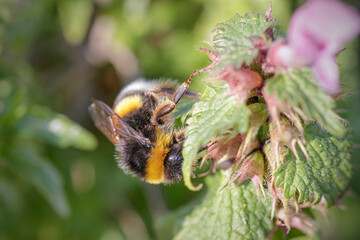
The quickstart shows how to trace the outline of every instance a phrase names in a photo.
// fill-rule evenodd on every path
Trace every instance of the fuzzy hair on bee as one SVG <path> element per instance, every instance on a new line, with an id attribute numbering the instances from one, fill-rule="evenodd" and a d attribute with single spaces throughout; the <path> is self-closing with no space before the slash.
<path id="1" fill-rule="evenodd" d="M 167 80 L 154 81 L 138 80 L 130 84 L 121 90 L 115 100 L 112 108 L 99 100 L 93 99 L 93 103 L 89 107 L 90 114 L 97 128 L 114 144 L 116 152 L 115 157 L 119 166 L 126 173 L 136 176 L 149 183 L 155 184 L 164 183 L 171 183 L 181 181 L 182 177 L 182 145 L 185 138 L 183 130 L 174 130 L 174 120 L 171 115 L 182 97 L 191 98 L 199 98 L 198 93 L 188 90 L 193 75 L 176 89 L 174 82 Z"/>

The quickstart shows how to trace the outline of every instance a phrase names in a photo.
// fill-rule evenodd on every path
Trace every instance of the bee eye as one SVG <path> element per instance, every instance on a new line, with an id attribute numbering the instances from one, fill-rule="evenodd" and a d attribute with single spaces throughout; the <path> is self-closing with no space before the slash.
<path id="1" fill-rule="evenodd" d="M 181 153 L 181 151 L 182 153 L 181 148 L 176 157 L 176 160 L 181 161 L 183 160 L 183 157 Z"/>
<path id="2" fill-rule="evenodd" d="M 170 183 L 173 182 L 177 182 L 181 180 L 182 178 L 182 164 L 183 160 L 182 151 L 182 144 L 177 143 L 179 144 L 176 144 L 172 145 L 171 149 L 168 154 L 166 159 L 164 162 L 165 168 L 164 170 L 165 174 L 166 182 Z"/>
<path id="3" fill-rule="evenodd" d="M 173 145 L 169 153 L 168 154 L 168 161 L 171 163 L 177 163 L 182 162 L 183 158 L 181 152 L 182 154 L 182 145 L 180 144 L 176 144 L 174 145 Z"/>
<path id="4" fill-rule="evenodd" d="M 177 159 L 183 161 L 183 156 L 181 154 L 180 157 Z"/>

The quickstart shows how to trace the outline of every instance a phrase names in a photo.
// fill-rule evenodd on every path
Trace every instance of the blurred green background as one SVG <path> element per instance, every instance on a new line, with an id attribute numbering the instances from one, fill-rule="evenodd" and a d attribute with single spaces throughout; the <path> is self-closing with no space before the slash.
<path id="1" fill-rule="evenodd" d="M 99 239 L 103 240 L 122 239 L 169 239 L 174 232 L 181 227 L 181 217 L 188 213 L 203 193 L 190 192 L 181 183 L 170 186 L 152 186 L 124 174 L 115 164 L 113 147 L 107 139 L 95 129 L 87 111 L 92 96 L 111 104 L 121 87 L 138 77 L 153 78 L 165 77 L 185 81 L 194 69 L 208 65 L 207 57 L 193 47 L 205 45 L 200 41 L 209 41 L 214 24 L 232 17 L 237 12 L 241 14 L 250 11 L 266 12 L 271 1 L 259 0 L 121 0 L 0 0 L 0 229 L 0 239 Z M 338 103 L 339 114 L 348 120 L 353 132 L 355 145 L 353 158 L 354 174 L 349 191 L 343 201 L 344 209 L 330 208 L 331 222 L 319 216 L 322 239 L 358 239 L 360 216 L 360 95 L 356 94 Z M 348 90 L 360 90 L 359 71 L 359 41 L 353 41 L 338 58 L 342 73 L 342 80 Z M 273 0 L 273 16 L 280 21 L 281 29 L 285 31 L 292 12 L 305 1 Z M 202 77 L 198 75 L 193 82 L 192 89 L 201 89 Z M 350 4 L 359 6 L 359 1 L 353 0 Z"/>

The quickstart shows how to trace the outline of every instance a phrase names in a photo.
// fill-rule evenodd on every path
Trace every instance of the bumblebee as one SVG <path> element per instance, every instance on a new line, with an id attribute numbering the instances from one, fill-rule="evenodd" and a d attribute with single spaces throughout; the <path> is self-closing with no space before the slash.
<path id="1" fill-rule="evenodd" d="M 192 77 L 182 84 L 176 90 L 173 83 L 166 81 L 150 81 L 139 80 L 132 83 L 121 90 L 116 99 L 112 108 L 107 105 L 102 101 L 94 99 L 89 108 L 89 112 L 97 128 L 115 145 L 116 153 L 115 157 L 119 166 L 125 172 L 139 177 L 146 182 L 154 184 L 179 182 L 182 178 L 182 144 L 185 138 L 183 130 L 174 130 L 174 120 L 171 116 L 175 109 L 177 104 L 182 97 L 193 98 L 199 98 L 198 93 L 186 90 L 188 90 Z"/>

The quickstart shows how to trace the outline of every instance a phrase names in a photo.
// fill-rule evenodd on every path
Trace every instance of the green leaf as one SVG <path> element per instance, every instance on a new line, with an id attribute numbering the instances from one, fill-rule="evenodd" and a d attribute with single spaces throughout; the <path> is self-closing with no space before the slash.
<path id="1" fill-rule="evenodd" d="M 228 130 L 234 128 L 241 132 L 245 132 L 248 127 L 248 117 L 250 112 L 244 104 L 239 104 L 239 99 L 235 96 L 223 96 L 228 88 L 224 86 L 212 86 L 208 85 L 201 97 L 200 101 L 194 105 L 191 115 L 186 122 L 188 125 L 185 130 L 186 139 L 184 143 L 183 154 L 184 159 L 183 166 L 184 181 L 187 187 L 192 190 L 198 190 L 202 186 L 194 187 L 191 181 L 191 176 L 193 164 L 196 159 L 199 148 L 208 142 L 211 138 Z"/>
<path id="2" fill-rule="evenodd" d="M 345 132 L 345 128 L 344 127 L 337 118 L 336 114 L 332 110 L 335 106 L 334 100 L 326 93 L 320 89 L 318 87 L 313 77 L 309 68 L 305 68 L 301 69 L 289 69 L 287 73 L 275 75 L 273 78 L 269 79 L 266 85 L 266 91 L 270 94 L 275 94 L 280 101 L 294 108 L 301 108 L 302 111 L 296 111 L 302 118 L 306 120 L 308 119 L 317 121 L 327 130 L 334 135 L 339 136 L 344 136 Z"/>
<path id="3" fill-rule="evenodd" d="M 306 235 L 302 236 L 300 236 L 292 238 L 289 238 L 289 240 L 320 240 L 320 239 L 319 237 L 315 235 L 312 236 Z"/>
<path id="4" fill-rule="evenodd" d="M 258 202 L 257 196 L 254 186 L 248 181 L 230 190 L 224 190 L 219 192 L 220 188 L 229 180 L 225 173 L 221 172 L 215 176 L 211 176 L 206 179 L 206 183 L 208 187 L 208 192 L 203 201 L 185 220 L 182 226 L 182 230 L 178 233 L 174 239 L 178 240 L 187 239 L 207 240 L 214 239 L 218 240 L 223 239 L 265 239 L 267 235 L 272 228 L 272 222 L 270 219 L 271 210 L 270 201 L 266 204 Z"/>
<path id="5" fill-rule="evenodd" d="M 31 148 L 23 144 L 16 147 L 18 148 L 12 150 L 10 158 L 9 164 L 12 168 L 14 172 L 18 174 L 32 184 L 44 197 L 52 206 L 59 215 L 64 217 L 68 216 L 70 212 L 68 204 L 66 199 L 61 176 L 57 170 L 50 162 L 46 160 L 35 151 Z"/>
<path id="6" fill-rule="evenodd" d="M 58 8 L 60 23 L 66 40 L 69 44 L 76 45 L 80 43 L 84 38 L 87 32 L 89 25 L 90 25 L 91 15 L 93 11 L 93 6 L 91 1 L 87 0 L 63 0 L 58 2 Z"/>
<path id="7" fill-rule="evenodd" d="M 0 203 L 1 209 L 2 211 L 7 210 L 14 212 L 20 208 L 21 206 L 22 200 L 20 196 L 18 188 L 17 189 L 14 183 L 14 182 L 6 178 L 2 177 L 0 179 Z"/>
<path id="8" fill-rule="evenodd" d="M 249 117 L 249 127 L 244 144 L 244 146 L 245 146 L 250 143 L 258 133 L 258 132 L 260 128 L 265 122 L 268 118 L 268 111 L 265 104 L 261 103 L 254 103 L 248 106 L 248 108 L 251 113 Z"/>
<path id="9" fill-rule="evenodd" d="M 297 202 L 304 202 L 313 200 L 314 195 L 316 197 L 314 204 L 320 201 L 322 196 L 324 196 L 329 206 L 335 203 L 337 199 L 346 188 L 349 182 L 351 175 L 350 152 L 351 148 L 351 144 L 347 139 L 334 137 L 320 127 L 317 123 L 314 122 L 307 125 L 304 130 L 307 151 L 309 156 L 309 163 L 300 149 L 297 151 L 299 155 L 300 161 L 297 160 L 293 153 L 289 150 L 286 154 L 285 161 L 285 165 L 281 165 L 274 175 L 277 176 L 276 187 L 284 186 L 284 196 L 289 199 L 298 195 Z"/>
<path id="10" fill-rule="evenodd" d="M 10 126 L 14 124 L 19 119 L 21 119 L 26 111 L 27 107 L 25 103 L 26 94 L 24 90 L 20 89 L 16 91 L 12 91 L 12 89 L 16 87 L 9 84 L 8 86 L 4 85 L 8 82 L 2 81 L 0 83 L 0 88 L 3 88 L 3 90 L 0 90 L 0 94 L 6 94 L 8 93 L 1 93 L 1 91 L 5 92 L 7 87 L 9 92 L 8 95 L 3 99 L 1 95 L 0 98 L 0 103 L 2 103 L 2 105 L 0 111 L 0 123 L 5 128 Z"/>
<path id="11" fill-rule="evenodd" d="M 265 104 L 261 103 L 254 103 L 248 106 L 248 108 L 251 113 L 249 117 L 249 126 L 245 139 L 241 145 L 239 150 L 238 151 L 240 158 L 238 162 L 239 163 L 234 166 L 239 165 L 233 169 L 237 171 L 239 166 L 243 163 L 242 162 L 247 155 L 255 149 L 259 147 L 258 144 L 258 138 L 256 138 L 257 135 L 260 128 L 262 124 L 264 124 L 268 117 L 268 112 Z"/>
<path id="12" fill-rule="evenodd" d="M 243 63 L 250 64 L 258 54 L 259 48 L 254 45 L 254 38 L 261 38 L 266 41 L 265 31 L 269 28 L 274 27 L 279 23 L 273 19 L 267 21 L 264 14 L 260 13 L 246 13 L 243 17 L 237 14 L 232 18 L 217 25 L 214 30 L 215 34 L 212 40 L 216 50 L 219 54 L 220 58 L 219 68 L 223 68 L 230 64 L 235 64 L 236 67 L 240 67 Z"/>
<path id="13" fill-rule="evenodd" d="M 25 116 L 20 125 L 20 129 L 19 134 L 21 137 L 32 138 L 37 138 L 61 148 L 66 148 L 72 146 L 79 149 L 86 150 L 91 150 L 97 147 L 97 143 L 96 138 L 88 131 L 79 125 L 68 118 L 64 115 L 56 113 L 47 108 L 40 106 L 36 106 L 31 109 L 29 114 Z"/>
<path id="14" fill-rule="evenodd" d="M 261 143 L 264 143 L 268 138 L 269 140 L 269 126 L 266 124 L 262 124 L 258 132 L 258 138 Z"/>
<path id="15" fill-rule="evenodd" d="M 157 234 L 157 239 L 165 240 L 172 239 L 174 238 L 175 234 L 181 230 L 181 226 L 186 216 L 190 214 L 195 207 L 200 203 L 201 198 L 196 198 L 196 199 L 183 206 L 171 211 L 165 215 L 164 215 L 157 219 L 155 226 L 155 227 Z"/>
<path id="16" fill-rule="evenodd" d="M 198 100 L 196 99 L 186 99 L 184 98 L 180 100 L 180 102 L 176 105 L 176 109 L 173 115 L 172 116 L 175 120 L 175 127 L 179 127 L 183 126 L 193 106 Z"/>

